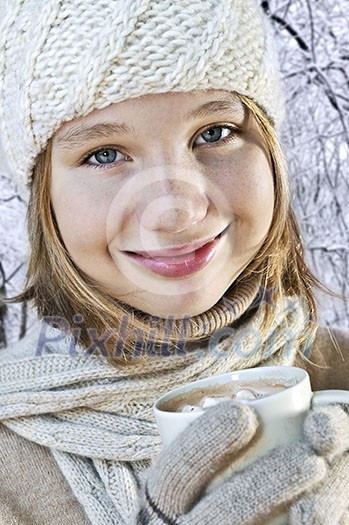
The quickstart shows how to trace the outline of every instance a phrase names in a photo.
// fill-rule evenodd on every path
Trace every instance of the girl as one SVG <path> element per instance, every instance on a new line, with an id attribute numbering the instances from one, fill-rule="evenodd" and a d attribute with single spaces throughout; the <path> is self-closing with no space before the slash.
<path id="1" fill-rule="evenodd" d="M 267 364 L 296 365 L 309 369 L 314 388 L 348 388 L 348 335 L 338 332 L 337 347 L 316 324 L 316 309 L 311 287 L 318 284 L 305 265 L 297 224 L 289 202 L 287 175 L 276 132 L 282 120 L 283 101 L 268 24 L 255 0 L 162 0 L 94 0 L 18 0 L 1 3 L 1 144 L 14 173 L 30 190 L 28 216 L 31 250 L 26 287 L 18 300 L 32 300 L 41 320 L 37 330 L 3 356 L 0 374 L 1 463 L 0 524 L 12 524 L 237 524 L 269 522 L 280 509 L 288 509 L 291 523 L 349 523 L 348 417 L 345 409 L 336 405 L 309 412 L 304 441 L 276 451 L 227 481 L 206 497 L 202 492 L 218 470 L 253 439 L 259 425 L 252 410 L 232 402 L 212 408 L 156 459 L 161 447 L 151 408 L 156 397 L 173 387 L 215 373 Z M 344 359 L 336 354 L 340 345 Z"/>

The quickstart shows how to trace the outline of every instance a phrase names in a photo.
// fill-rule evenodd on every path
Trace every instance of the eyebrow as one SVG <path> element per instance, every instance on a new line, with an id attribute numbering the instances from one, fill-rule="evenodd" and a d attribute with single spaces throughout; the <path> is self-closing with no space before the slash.
<path id="1" fill-rule="evenodd" d="M 238 99 L 234 98 L 227 98 L 208 102 L 200 106 L 189 113 L 185 118 L 187 120 L 194 118 L 200 118 L 210 116 L 215 113 L 223 112 L 232 111 L 240 115 L 244 114 L 244 107 L 242 103 Z"/>
<path id="2" fill-rule="evenodd" d="M 112 135 L 125 135 L 134 132 L 134 128 L 130 127 L 125 124 L 109 123 L 99 123 L 85 128 L 80 125 L 74 126 L 60 136 L 56 137 L 56 143 L 61 147 L 68 149 L 78 147 L 90 141 L 106 138 Z"/>
<path id="3" fill-rule="evenodd" d="M 64 149 L 72 149 L 81 146 L 90 141 L 107 138 L 111 135 L 127 135 L 135 132 L 134 128 L 129 126 L 124 123 L 119 124 L 117 123 L 108 122 L 104 123 L 98 123 L 85 128 L 80 125 L 73 126 L 66 132 L 61 135 L 56 137 L 56 144 Z M 241 101 L 231 98 L 216 100 L 205 103 L 187 114 L 184 120 L 187 121 L 194 118 L 201 118 L 208 117 L 216 113 L 232 111 L 240 115 L 244 112 L 244 107 Z"/>

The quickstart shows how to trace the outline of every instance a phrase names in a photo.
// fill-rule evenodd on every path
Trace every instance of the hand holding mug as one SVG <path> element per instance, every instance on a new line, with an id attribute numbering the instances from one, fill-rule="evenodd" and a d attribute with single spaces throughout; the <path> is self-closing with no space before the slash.
<path id="1" fill-rule="evenodd" d="M 136 521 L 137 525 L 230 525 L 234 524 L 245 525 L 252 524 L 279 514 L 281 506 L 288 504 L 305 491 L 313 488 L 325 477 L 327 469 L 325 460 L 314 453 L 309 445 L 299 442 L 277 449 L 270 454 L 261 458 L 241 471 L 220 482 L 215 488 L 204 494 L 206 487 L 228 463 L 236 460 L 253 446 L 259 426 L 255 412 L 250 406 L 228 401 L 208 409 L 202 417 L 197 418 L 182 431 L 163 451 L 159 458 L 150 469 L 143 492 L 143 500 Z"/>
<path id="2" fill-rule="evenodd" d="M 322 423 L 317 425 L 308 418 L 306 424 L 306 440 L 302 437 L 304 419 L 313 397 L 316 404 L 333 401 L 333 395 L 337 396 L 335 400 L 348 400 L 349 392 L 322 393 L 316 396 L 311 393 L 309 378 L 303 370 L 284 367 L 268 367 L 227 374 L 185 386 L 162 397 L 156 404 L 155 411 L 162 435 L 170 437 L 168 444 L 160 458 L 150 472 L 145 490 L 145 497 L 139 523 L 215 524 L 225 525 L 254 523 L 255 519 L 268 524 L 287 523 L 283 510 L 296 500 L 298 504 L 293 506 L 290 515 L 292 523 L 310 523 L 302 520 L 314 500 L 319 500 L 318 491 L 322 494 L 327 491 L 337 510 L 337 515 L 347 505 L 345 492 L 328 490 L 329 482 L 336 475 L 332 472 L 349 472 L 346 466 L 347 454 L 329 466 L 328 458 L 334 458 L 348 449 L 348 419 L 344 411 L 339 418 L 338 407 L 332 407 L 337 413 L 327 411 L 331 429 L 329 441 L 319 447 L 323 433 Z M 189 392 L 198 387 L 208 386 L 214 380 L 216 384 L 234 380 L 262 378 L 266 371 L 268 375 L 274 371 L 273 380 L 280 377 L 286 381 L 284 390 L 263 399 L 244 402 L 245 406 L 229 402 L 210 408 L 204 416 L 194 412 L 185 414 L 171 413 L 161 410 L 166 402 L 181 394 Z M 268 434 L 267 427 L 279 427 L 273 418 L 265 420 L 272 412 L 282 423 L 272 445 L 266 438 Z M 324 421 L 321 410 L 317 409 L 317 421 Z M 208 484 L 211 488 L 207 494 L 202 494 Z M 328 522 L 334 525 L 332 512 Z M 260 423 L 252 416 L 257 412 Z M 260 449 L 261 442 L 268 448 Z M 229 469 L 221 470 L 230 463 Z M 217 486 L 213 489 L 212 478 Z M 307 498 L 299 499 L 303 493 Z M 313 521 L 320 524 L 327 521 Z"/>

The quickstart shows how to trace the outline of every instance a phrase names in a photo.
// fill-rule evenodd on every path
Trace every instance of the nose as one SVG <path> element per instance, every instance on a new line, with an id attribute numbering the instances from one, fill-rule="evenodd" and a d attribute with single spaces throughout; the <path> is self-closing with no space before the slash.
<path id="1" fill-rule="evenodd" d="M 147 202 L 140 219 L 143 228 L 171 233 L 178 233 L 187 230 L 193 225 L 203 220 L 207 215 L 209 204 L 209 200 L 206 195 L 204 189 L 197 184 L 181 180 L 164 180 L 156 184 L 156 188 L 152 188 L 150 198 L 147 198 Z"/>

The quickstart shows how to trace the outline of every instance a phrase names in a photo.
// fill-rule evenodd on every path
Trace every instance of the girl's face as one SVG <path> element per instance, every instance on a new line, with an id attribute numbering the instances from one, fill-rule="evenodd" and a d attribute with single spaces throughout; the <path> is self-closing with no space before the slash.
<path id="1" fill-rule="evenodd" d="M 149 95 L 115 104 L 63 125 L 53 138 L 51 195 L 54 210 L 62 238 L 75 264 L 109 294 L 138 309 L 156 316 L 180 318 L 205 312 L 217 302 L 259 250 L 266 236 L 272 220 L 274 195 L 272 168 L 266 144 L 255 122 L 236 96 L 227 92 L 212 90 L 187 93 L 172 93 Z"/>

